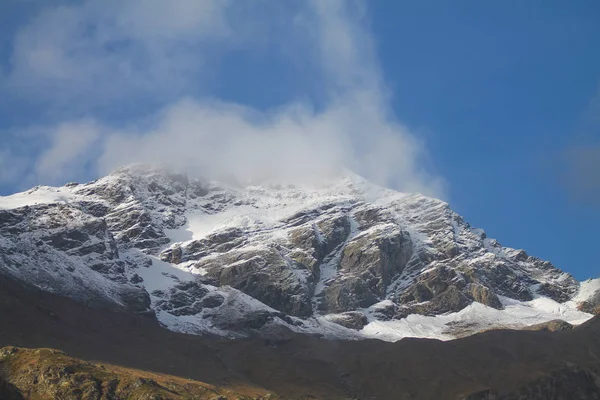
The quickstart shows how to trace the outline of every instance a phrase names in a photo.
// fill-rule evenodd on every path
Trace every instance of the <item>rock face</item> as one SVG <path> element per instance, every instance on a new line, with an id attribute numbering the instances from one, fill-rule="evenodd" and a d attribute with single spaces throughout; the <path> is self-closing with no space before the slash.
<path id="1" fill-rule="evenodd" d="M 589 313 L 596 315 L 600 315 L 600 290 L 598 290 L 588 299 L 580 303 L 579 306 L 580 310 Z"/>
<path id="2" fill-rule="evenodd" d="M 361 330 L 364 326 L 368 324 L 368 320 L 364 313 L 355 311 L 351 311 L 340 314 L 336 314 L 329 316 L 329 320 L 337 324 L 347 328 L 357 330 Z"/>
<path id="3" fill-rule="evenodd" d="M 89 184 L 70 184 L 61 188 L 37 187 L 27 192 L 0 199 L 0 273 L 89 304 L 155 313 L 159 321 L 171 329 L 195 333 L 205 332 L 237 336 L 252 330 L 268 331 L 278 325 L 302 332 L 354 337 L 373 321 L 393 323 L 413 315 L 430 317 L 463 312 L 474 304 L 484 305 L 486 311 L 510 313 L 515 304 L 534 308 L 538 299 L 567 304 L 578 292 L 580 283 L 548 262 L 531 256 L 524 251 L 505 248 L 479 230 L 471 227 L 444 202 L 417 194 L 409 195 L 378 187 L 350 173 L 335 182 L 311 188 L 274 185 L 235 187 L 195 180 L 157 168 L 133 165 Z M 598 309 L 598 296 L 580 302 L 580 312 L 572 308 L 572 319 L 581 321 Z M 489 328 L 493 321 L 473 325 L 473 331 Z"/>
<path id="4" fill-rule="evenodd" d="M 33 285 L 66 295 L 87 303 L 103 306 L 123 306 L 136 311 L 149 311 L 150 300 L 146 291 L 128 278 L 125 261 L 120 258 L 117 244 L 105 220 L 89 214 L 81 209 L 58 203 L 27 206 L 11 210 L 0 210 L 0 229 L 2 273 L 15 276 Z"/>

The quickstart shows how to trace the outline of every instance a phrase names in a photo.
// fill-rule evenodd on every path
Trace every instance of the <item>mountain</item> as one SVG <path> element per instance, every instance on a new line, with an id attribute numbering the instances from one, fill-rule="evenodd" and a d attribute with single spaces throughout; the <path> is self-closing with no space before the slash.
<path id="1" fill-rule="evenodd" d="M 275 338 L 288 332 L 346 339 L 377 338 L 393 342 L 404 337 L 451 339 L 490 329 L 536 326 L 558 319 L 577 325 L 591 318 L 600 305 L 600 279 L 578 283 L 572 276 L 522 250 L 507 249 L 467 223 L 444 202 L 418 194 L 406 194 L 379 187 L 347 171 L 339 179 L 310 186 L 295 186 L 272 182 L 253 185 L 210 182 L 148 166 L 134 165 L 87 184 L 72 183 L 60 188 L 36 187 L 26 192 L 0 198 L 0 275 L 93 307 L 148 315 L 172 331 L 234 338 L 258 334 Z"/>

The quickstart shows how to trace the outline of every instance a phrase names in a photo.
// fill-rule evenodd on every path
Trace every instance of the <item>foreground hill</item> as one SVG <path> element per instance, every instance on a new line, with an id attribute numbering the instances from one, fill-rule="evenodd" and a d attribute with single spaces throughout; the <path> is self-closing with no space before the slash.
<path id="1" fill-rule="evenodd" d="M 29 398 L 42 399 L 162 399 L 166 400 L 191 399 L 246 400 L 275 399 L 276 395 L 248 387 L 236 388 L 236 391 L 216 387 L 206 384 L 172 376 L 125 368 L 103 363 L 93 363 L 70 357 L 64 353 L 53 349 L 28 349 L 13 347 L 0 348 L 0 398 L 4 400 L 17 400 Z"/>

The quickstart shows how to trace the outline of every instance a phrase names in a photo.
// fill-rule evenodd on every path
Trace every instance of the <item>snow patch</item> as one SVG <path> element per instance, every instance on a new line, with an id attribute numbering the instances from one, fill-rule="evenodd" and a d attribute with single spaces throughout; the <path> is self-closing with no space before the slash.
<path id="1" fill-rule="evenodd" d="M 425 338 L 444 340 L 450 340 L 461 336 L 461 331 L 471 333 L 490 329 L 509 328 L 517 329 L 542 323 L 557 319 L 561 319 L 574 325 L 580 324 L 591 318 L 590 314 L 579 311 L 567 304 L 558 303 L 548 298 L 540 297 L 528 302 L 522 302 L 504 297 L 499 297 L 506 309 L 499 310 L 474 302 L 459 312 L 435 316 L 426 316 L 413 314 L 404 319 L 391 321 L 379 321 L 373 320 L 359 332 L 365 337 L 374 338 L 393 342 L 406 337 Z"/>
<path id="2" fill-rule="evenodd" d="M 58 188 L 43 186 L 39 186 L 28 191 L 8 196 L 0 196 L 0 209 L 13 209 L 41 204 L 48 204 L 61 203 L 68 204 L 77 200 L 82 200 L 78 196 L 74 195 L 69 188 L 65 187 Z"/>

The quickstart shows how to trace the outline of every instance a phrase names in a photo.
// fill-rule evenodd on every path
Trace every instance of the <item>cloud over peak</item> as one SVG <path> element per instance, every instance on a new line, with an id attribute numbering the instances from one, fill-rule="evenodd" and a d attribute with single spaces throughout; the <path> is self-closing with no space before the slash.
<path id="1" fill-rule="evenodd" d="M 120 99 L 131 101 L 132 94 L 141 92 L 170 99 L 158 109 L 147 110 L 147 120 L 111 121 L 95 116 L 92 107 L 85 119 L 75 118 L 57 122 L 45 136 L 50 148 L 39 153 L 28 172 L 34 181 L 46 183 L 72 179 L 71 171 L 79 169 L 93 175 L 107 172 L 121 165 L 136 162 L 158 162 L 211 178 L 232 174 L 241 181 L 254 181 L 266 178 L 291 181 L 307 181 L 334 174 L 344 166 L 379 183 L 404 191 L 416 191 L 443 197 L 443 180 L 426 169 L 424 161 L 428 156 L 424 144 L 394 116 L 369 30 L 365 3 L 358 1 L 316 1 L 296 4 L 284 9 L 272 3 L 258 3 L 267 15 L 279 15 L 291 23 L 285 26 L 266 17 L 260 23 L 273 25 L 268 30 L 270 41 L 281 40 L 277 47 L 298 50 L 293 61 L 315 66 L 319 74 L 307 78 L 323 80 L 322 97 L 326 100 L 317 107 L 305 93 L 293 93 L 287 102 L 270 109 L 223 100 L 211 95 L 210 90 L 187 93 L 182 88 L 202 81 L 201 66 L 219 62 L 217 55 L 237 46 L 255 46 L 262 40 L 249 37 L 264 35 L 265 29 L 253 29 L 257 11 L 240 8 L 235 2 L 213 1 L 182 1 L 171 4 L 159 1 L 105 2 L 92 0 L 79 5 L 48 9 L 19 31 L 15 39 L 14 67 L 9 76 L 13 85 L 27 85 L 34 92 L 56 87 L 76 99 L 90 93 L 119 107 Z M 98 76 L 108 87 L 95 87 Z"/>

